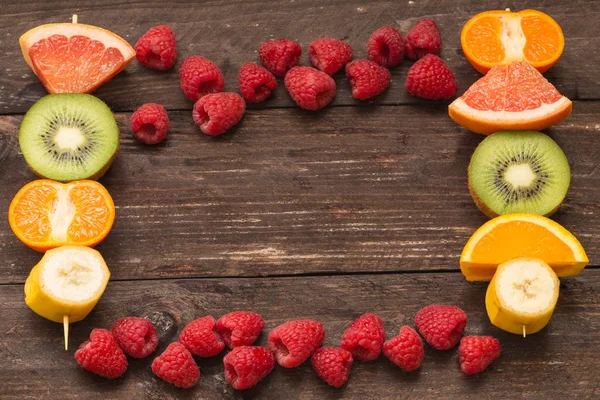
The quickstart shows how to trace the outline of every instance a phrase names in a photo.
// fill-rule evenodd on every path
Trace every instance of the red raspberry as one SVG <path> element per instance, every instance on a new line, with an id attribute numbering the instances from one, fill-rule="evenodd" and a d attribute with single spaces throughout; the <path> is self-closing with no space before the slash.
<path id="1" fill-rule="evenodd" d="M 238 123 L 244 115 L 246 107 L 245 102 L 241 96 L 236 93 L 230 92 L 225 92 L 207 95 L 201 98 L 195 103 L 192 114 L 194 122 L 205 134 L 214 136 L 222 134 L 230 128 Z"/>
<path id="2" fill-rule="evenodd" d="M 169 26 L 165 25 L 161 25 L 152 28 L 145 33 L 137 42 L 135 46 L 136 57 L 140 63 L 149 68 L 162 71 L 167 70 L 173 67 L 175 63 L 177 55 L 177 47 L 175 34 Z"/>
<path id="3" fill-rule="evenodd" d="M 316 110 L 325 107 L 332 101 L 335 96 L 336 90 L 336 83 L 331 77 L 325 73 L 314 68 L 301 66 L 292 68 L 286 75 L 284 80 L 287 90 L 296 103 L 301 107 L 308 110 Z"/>
<path id="4" fill-rule="evenodd" d="M 165 139 L 168 128 L 169 122 L 167 113 L 165 109 L 162 105 L 153 103 L 147 103 L 138 108 L 132 115 L 130 121 L 132 131 L 135 137 L 142 143 L 152 145 L 160 142 Z"/>
<path id="5" fill-rule="evenodd" d="M 217 322 L 214 329 L 228 347 L 232 349 L 241 346 L 250 345 L 255 342 L 264 327 L 264 323 L 262 317 L 258 314 L 247 311 L 236 311 L 222 316 Z"/>
<path id="6" fill-rule="evenodd" d="M 319 38 L 310 43 L 309 48 L 309 54 L 311 62 L 315 67 L 329 75 L 333 75 L 346 65 L 352 58 L 353 52 L 352 47 L 348 44 L 339 40 L 331 38 Z"/>
<path id="7" fill-rule="evenodd" d="M 211 61 L 201 56 L 190 56 L 183 61 L 180 66 L 180 85 L 186 97 L 194 102 L 205 95 L 222 91 L 224 87 L 224 78 L 222 73 L 218 67 Z"/>
<path id="8" fill-rule="evenodd" d="M 360 100 L 365 100 L 378 95 L 387 89 L 390 83 L 391 74 L 387 69 L 369 60 L 356 60 L 346 64 L 346 72 L 352 91 L 353 97 Z"/>
<path id="9" fill-rule="evenodd" d="M 193 358 L 191 353 L 181 344 L 177 342 L 173 342 L 167 347 L 163 353 L 154 359 L 151 368 L 153 373 L 161 379 L 178 387 L 185 388 L 193 387 L 197 382 L 200 376 L 200 371 Z"/>
<path id="10" fill-rule="evenodd" d="M 415 60 L 422 58 L 427 54 L 439 55 L 442 43 L 441 40 L 441 36 L 438 27 L 432 19 L 424 19 L 418 21 L 408 32 L 405 38 L 404 45 L 404 52 L 410 59 Z"/>
<path id="11" fill-rule="evenodd" d="M 145 358 L 155 351 L 158 344 L 158 335 L 154 326 L 151 322 L 144 318 L 136 317 L 127 317 L 117 320 L 113 325 L 111 331 L 117 342 L 126 354 L 135 358 Z"/>
<path id="12" fill-rule="evenodd" d="M 428 54 L 413 64 L 409 70 L 406 81 L 406 88 L 412 95 L 427 99 L 434 100 L 448 99 L 456 94 L 457 90 L 457 83 L 453 73 L 444 62 L 437 56 L 432 54 Z"/>
<path id="13" fill-rule="evenodd" d="M 501 348 L 499 341 L 495 338 L 491 336 L 464 336 L 461 340 L 458 352 L 458 358 L 461 369 L 465 374 L 470 375 L 484 371 L 492 362 L 500 356 Z"/>
<path id="14" fill-rule="evenodd" d="M 324 339 L 325 333 L 322 324 L 313 320 L 292 320 L 278 326 L 271 331 L 268 338 L 268 346 L 271 352 L 273 352 L 278 363 L 285 368 L 292 368 L 300 365 L 309 358 L 316 349 L 320 346 Z"/>
<path id="15" fill-rule="evenodd" d="M 194 320 L 184 327 L 179 337 L 179 342 L 194 355 L 201 357 L 211 357 L 217 355 L 224 349 L 225 345 L 224 343 L 214 330 L 216 322 L 214 318 L 210 315 Z"/>
<path id="16" fill-rule="evenodd" d="M 362 361 L 371 361 L 377 359 L 380 355 L 383 344 L 385 340 L 385 332 L 382 319 L 378 315 L 371 313 L 365 313 L 351 323 L 344 333 L 341 339 L 341 347 L 351 353 L 355 359 Z"/>
<path id="17" fill-rule="evenodd" d="M 352 354 L 346 350 L 336 347 L 321 347 L 315 351 L 311 359 L 313 368 L 320 378 L 321 378 L 330 385 L 334 387 L 339 388 L 347 382 L 353 362 Z"/>
<path id="18" fill-rule="evenodd" d="M 266 69 L 254 63 L 247 62 L 242 65 L 239 71 L 238 81 L 242 95 L 247 102 L 256 103 L 262 102 L 268 98 L 277 85 L 276 77 Z"/>
<path id="19" fill-rule="evenodd" d="M 256 385 L 272 371 L 275 365 L 275 359 L 272 353 L 264 347 L 256 346 L 241 346 L 235 348 L 225 356 L 223 360 L 225 377 L 227 382 L 236 390 L 244 390 L 252 387 Z"/>
<path id="20" fill-rule="evenodd" d="M 383 346 L 384 355 L 391 361 L 405 371 L 409 372 L 418 369 L 420 366 L 424 357 L 424 348 L 422 340 L 416 331 L 412 328 L 408 326 L 403 326 L 400 330 L 399 335 L 385 342 Z"/>
<path id="21" fill-rule="evenodd" d="M 455 346 L 459 341 L 466 325 L 467 321 L 467 315 L 463 310 L 455 306 L 435 304 L 424 307 L 415 315 L 415 323 L 420 333 L 431 346 L 439 350 L 447 350 Z"/>
<path id="22" fill-rule="evenodd" d="M 264 66 L 276 76 L 283 77 L 289 69 L 297 65 L 302 52 L 300 45 L 296 42 L 286 39 L 281 39 L 277 40 L 271 40 L 261 43 L 258 50 L 259 56 Z"/>
<path id="23" fill-rule="evenodd" d="M 390 26 L 385 26 L 376 30 L 370 37 L 367 44 L 368 55 L 370 60 L 386 68 L 397 66 L 403 60 L 404 46 L 404 41 L 399 31 Z"/>
<path id="24" fill-rule="evenodd" d="M 93 329 L 88 340 L 82 343 L 74 355 L 76 360 L 85 370 L 107 378 L 114 379 L 123 375 L 127 369 L 128 363 L 125 355 L 117 343 L 111 332 L 105 329 Z"/>

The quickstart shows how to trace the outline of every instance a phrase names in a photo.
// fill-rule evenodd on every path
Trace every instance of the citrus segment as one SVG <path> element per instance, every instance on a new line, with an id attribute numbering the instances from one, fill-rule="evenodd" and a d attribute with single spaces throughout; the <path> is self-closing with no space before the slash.
<path id="1" fill-rule="evenodd" d="M 468 106 L 478 110 L 507 111 L 516 112 L 536 109 L 545 104 L 551 104 L 560 100 L 562 96 L 551 83 L 546 80 L 542 75 L 525 62 L 517 62 L 504 66 L 498 66 L 492 71 L 472 85 L 461 97 Z"/>
<path id="2" fill-rule="evenodd" d="M 93 185 L 73 185 L 69 192 L 70 198 L 74 205 L 74 213 L 72 221 L 67 230 L 67 235 L 74 244 L 86 243 L 93 237 L 103 233 L 107 226 L 112 225 L 112 218 L 114 218 L 114 206 L 110 197 L 106 190 L 100 190 Z"/>
<path id="3" fill-rule="evenodd" d="M 106 49 L 101 42 L 82 36 L 74 36 L 70 38 L 60 35 L 53 35 L 36 43 L 30 48 L 29 52 L 34 72 L 42 81 L 49 93 L 90 93 L 106 81 L 118 73 L 124 63 L 123 55 L 115 48 Z"/>
<path id="4" fill-rule="evenodd" d="M 465 36 L 466 47 L 472 50 L 473 53 L 477 54 L 478 58 L 489 64 L 496 64 L 502 62 L 505 57 L 503 45 L 500 39 L 503 27 L 500 19 L 494 15 L 488 15 L 479 19 L 477 24 L 474 24 L 467 32 Z"/>
<path id="5" fill-rule="evenodd" d="M 498 265 L 511 259 L 519 257 L 532 257 L 540 259 L 550 265 L 558 276 L 575 276 L 589 262 L 585 252 L 578 240 L 569 232 L 559 224 L 547 218 L 538 215 L 528 214 L 507 214 L 491 220 L 478 229 L 468 241 L 462 253 L 460 260 L 461 269 L 467 280 L 472 281 L 490 281 Z"/>
<path id="6" fill-rule="evenodd" d="M 552 65 L 548 65 L 548 61 L 552 61 L 552 64 L 556 62 L 563 50 L 564 44 L 564 40 L 562 31 L 560 27 L 555 21 L 545 14 L 540 15 L 536 14 L 526 15 L 521 18 L 521 27 L 523 34 L 527 40 L 523 49 L 524 58 L 535 66 L 541 72 L 545 72 Z"/>
<path id="7" fill-rule="evenodd" d="M 36 180 L 23 187 L 15 196 L 9 208 L 9 223 L 17 237 L 26 245 L 38 251 L 46 251 L 53 248 L 69 244 L 75 244 L 87 246 L 94 246 L 104 239 L 111 229 L 114 220 L 115 212 L 114 204 L 107 190 L 99 183 L 92 181 L 77 181 L 67 184 L 63 184 L 50 180 Z"/>
<path id="8" fill-rule="evenodd" d="M 52 211 L 53 205 L 60 189 L 60 185 L 49 182 L 44 185 L 27 185 L 18 193 L 19 197 L 19 201 L 12 204 L 9 218 L 15 221 L 16 227 L 22 236 L 29 238 L 31 241 L 42 242 L 47 240 L 51 234 L 52 228 L 49 216 Z"/>
<path id="9" fill-rule="evenodd" d="M 128 65 L 135 56 L 135 51 L 126 41 L 110 31 L 89 25 L 81 24 L 64 23 L 43 25 L 26 32 L 20 39 L 21 49 L 25 60 L 42 82 L 49 93 L 90 93 L 109 80 Z"/>
<path id="10" fill-rule="evenodd" d="M 461 33 L 461 42 L 464 54 L 475 69 L 484 74 L 488 72 L 494 65 L 510 63 L 516 61 L 529 61 L 539 72 L 544 72 L 557 62 L 564 48 L 564 37 L 560 26 L 549 16 L 542 12 L 534 10 L 527 10 L 516 12 L 495 10 L 483 12 L 472 17 L 465 25 Z"/>
<path id="11" fill-rule="evenodd" d="M 514 62 L 507 65 L 496 65 L 483 77 L 477 81 L 460 97 L 449 106 L 449 116 L 464 127 L 477 133 L 489 134 L 502 130 L 543 130 L 565 119 L 571 114 L 572 102 L 564 96 L 534 68 L 528 62 Z"/>

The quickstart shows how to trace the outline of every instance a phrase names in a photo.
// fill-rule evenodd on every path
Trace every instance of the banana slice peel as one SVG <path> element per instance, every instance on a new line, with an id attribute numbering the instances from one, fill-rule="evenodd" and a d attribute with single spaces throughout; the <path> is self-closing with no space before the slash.
<path id="1" fill-rule="evenodd" d="M 83 246 L 70 245 L 48 250 L 38 264 L 31 270 L 24 287 L 25 301 L 32 311 L 45 318 L 55 322 L 62 323 L 66 320 L 70 322 L 76 322 L 85 318 L 95 306 L 102 295 L 109 281 L 110 272 L 101 254 L 96 250 Z"/>
<path id="2" fill-rule="evenodd" d="M 544 328 L 550 320 L 558 299 L 560 282 L 556 274 L 548 264 L 539 259 L 526 257 L 513 259 L 499 265 L 487 289 L 485 302 L 488 316 L 492 324 L 501 329 L 516 334 L 533 334 Z"/>

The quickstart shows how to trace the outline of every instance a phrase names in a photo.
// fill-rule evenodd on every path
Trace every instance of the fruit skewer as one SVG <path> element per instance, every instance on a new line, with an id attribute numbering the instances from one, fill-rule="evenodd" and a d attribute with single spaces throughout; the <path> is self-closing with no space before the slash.
<path id="1" fill-rule="evenodd" d="M 69 318 L 68 314 L 64 314 L 63 317 L 63 323 L 64 337 L 65 347 L 65 351 L 68 350 L 68 346 L 69 326 Z"/>

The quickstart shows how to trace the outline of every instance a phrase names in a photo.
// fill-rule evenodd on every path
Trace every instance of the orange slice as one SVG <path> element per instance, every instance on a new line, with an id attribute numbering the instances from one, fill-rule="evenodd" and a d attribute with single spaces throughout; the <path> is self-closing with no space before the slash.
<path id="1" fill-rule="evenodd" d="M 9 209 L 9 223 L 13 231 L 22 242 L 33 249 L 42 252 L 64 245 L 80 245 L 93 247 L 102 241 L 108 234 L 114 221 L 115 209 L 113 201 L 107 190 L 98 182 L 86 180 L 76 181 L 66 184 L 46 179 L 32 181 L 20 189 L 11 202 Z"/>
<path id="2" fill-rule="evenodd" d="M 483 12 L 474 16 L 464 25 L 461 35 L 461 42 L 463 51 L 467 59 L 475 69 L 484 74 L 488 72 L 494 65 L 507 63 L 515 61 L 528 61 L 539 71 L 543 73 L 557 62 L 564 48 L 564 38 L 563 33 L 558 23 L 545 13 L 534 10 L 526 10 L 518 12 L 504 11 L 499 10 Z"/>
<path id="3" fill-rule="evenodd" d="M 483 77 L 477 81 L 460 97 L 449 105 L 449 114 L 451 118 L 464 127 L 474 132 L 487 135 L 502 130 L 542 130 L 562 121 L 571 114 L 572 104 L 570 100 L 564 96 L 534 68 L 527 62 L 516 62 L 506 65 L 496 65 Z"/>
<path id="4" fill-rule="evenodd" d="M 589 261 L 583 248 L 579 242 L 572 234 L 559 224 L 542 216 L 531 214 L 518 213 L 504 215 L 488 221 L 473 234 L 465 246 L 460 258 L 460 264 L 462 272 L 468 281 L 489 281 L 495 273 L 497 266 L 509 260 L 520 257 L 531 257 L 540 259 L 548 264 L 559 277 L 576 275 L 586 266 Z"/>
<path id="5" fill-rule="evenodd" d="M 45 86 L 49 93 L 90 93 L 109 80 L 127 66 L 135 56 L 135 51 L 125 40 L 110 31 L 94 26 L 76 23 L 59 23 L 42 25 L 30 30 L 21 36 L 19 40 L 24 59 Z"/>

